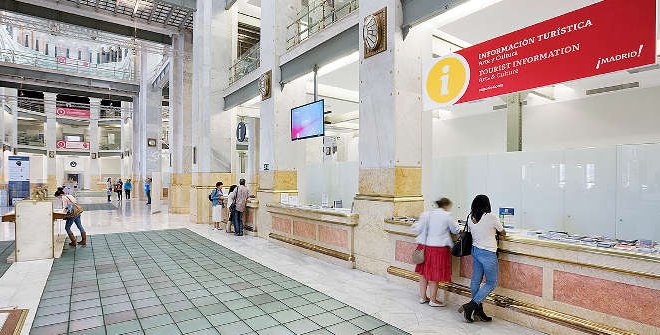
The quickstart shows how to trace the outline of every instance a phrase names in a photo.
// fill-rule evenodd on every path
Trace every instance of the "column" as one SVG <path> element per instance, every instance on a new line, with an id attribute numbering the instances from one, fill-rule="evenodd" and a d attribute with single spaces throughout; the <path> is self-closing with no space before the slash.
<path id="1" fill-rule="evenodd" d="M 84 188 L 92 190 L 98 190 L 105 189 L 104 185 L 101 179 L 101 174 L 98 153 L 99 155 L 99 142 L 100 134 L 99 130 L 100 108 L 101 99 L 97 98 L 89 98 L 90 102 L 90 113 L 89 132 L 90 162 L 88 171 L 85 171 L 84 180 Z M 96 158 L 91 158 L 94 153 Z"/>
<path id="2" fill-rule="evenodd" d="M 231 64 L 231 48 L 232 24 L 237 13 L 237 5 L 232 6 L 230 10 L 225 10 L 223 1 L 200 0 L 197 4 L 194 21 L 195 30 L 193 36 L 193 77 L 192 104 L 193 108 L 192 125 L 192 145 L 192 181 L 190 197 L 190 220 L 196 223 L 210 223 L 211 210 L 208 195 L 217 181 L 221 181 L 226 185 L 233 183 L 235 178 L 231 171 L 231 137 L 233 133 L 233 113 L 223 110 L 223 89 L 227 87 L 229 75 L 228 70 Z"/>
<path id="3" fill-rule="evenodd" d="M 248 141 L 247 166 L 246 169 L 246 181 L 252 193 L 256 195 L 259 187 L 259 152 L 260 142 L 259 138 L 260 126 L 260 118 L 248 118 L 246 121 Z"/>
<path id="4" fill-rule="evenodd" d="M 273 202 L 279 202 L 281 193 L 297 193 L 297 175 L 293 159 L 303 146 L 293 146 L 291 142 L 290 129 L 290 108 L 307 103 L 305 80 L 299 80 L 286 84 L 283 88 L 279 85 L 281 74 L 278 58 L 286 52 L 287 25 L 294 21 L 300 7 L 275 1 L 262 2 L 261 34 L 260 51 L 262 72 L 272 71 L 271 86 L 271 97 L 260 104 L 259 151 L 259 189 L 258 196 L 260 204 L 258 213 L 259 227 L 259 236 L 267 237 L 271 230 L 271 215 L 266 208 L 266 204 Z"/>
<path id="5" fill-rule="evenodd" d="M 173 35 L 173 53 L 170 59 L 169 101 L 170 113 L 170 152 L 172 160 L 171 184 L 168 197 L 170 213 L 190 214 L 190 191 L 192 183 L 192 64 L 192 35 L 184 33 Z"/>
<path id="6" fill-rule="evenodd" d="M 0 159 L 0 189 L 7 189 L 7 179 L 5 178 L 6 168 L 4 146 L 8 141 L 11 145 L 11 127 L 13 118 L 9 119 L 10 123 L 10 127 L 6 127 L 5 123 L 6 119 L 6 113 L 5 109 L 8 108 L 12 110 L 12 114 L 8 117 L 12 117 L 16 109 L 11 109 L 17 104 L 17 90 L 6 88 L 0 88 L 0 101 L 2 104 L 0 107 L 0 136 L 2 148 Z"/>
<path id="7" fill-rule="evenodd" d="M 501 98 L 505 101 L 507 108 L 506 120 L 507 124 L 507 152 L 522 151 L 522 117 L 523 103 L 527 93 L 514 93 Z"/>
<path id="8" fill-rule="evenodd" d="M 56 153 L 57 130 L 56 107 L 57 94 L 54 93 L 44 92 L 44 106 L 46 117 L 45 142 L 47 151 L 46 164 L 47 186 L 49 194 L 54 193 L 57 187 L 57 164 L 56 155 L 50 155 L 49 153 Z"/>
<path id="9" fill-rule="evenodd" d="M 401 29 L 402 11 L 399 0 L 375 0 L 360 3 L 360 122 L 360 138 L 359 145 L 360 165 L 358 194 L 355 199 L 354 209 L 360 215 L 355 235 L 356 264 L 359 269 L 376 274 L 385 274 L 387 267 L 394 258 L 394 249 L 384 229 L 384 219 L 394 216 L 409 215 L 417 216 L 423 209 L 421 182 L 422 139 L 421 66 L 423 54 L 430 55 L 431 35 L 427 28 L 420 26 L 414 27 L 404 41 Z M 387 8 L 387 50 L 365 59 L 362 38 L 363 18 L 383 8 Z"/>
<path id="10" fill-rule="evenodd" d="M 129 153 L 132 149 L 132 102 L 122 101 L 121 104 L 121 146 L 120 146 L 122 154 L 121 173 L 123 179 L 133 178 L 132 161 Z"/>

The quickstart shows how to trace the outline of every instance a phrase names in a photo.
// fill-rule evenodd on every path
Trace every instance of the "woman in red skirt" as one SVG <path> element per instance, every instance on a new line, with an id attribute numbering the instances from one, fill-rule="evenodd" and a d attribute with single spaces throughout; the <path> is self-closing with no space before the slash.
<path id="1" fill-rule="evenodd" d="M 457 234 L 458 228 L 455 221 L 450 212 L 453 203 L 448 198 L 443 198 L 435 202 L 439 208 L 422 213 L 417 223 L 412 226 L 412 231 L 417 235 L 416 240 L 418 245 L 417 249 L 420 250 L 424 249 L 424 263 L 417 265 L 415 271 L 420 274 L 420 304 L 428 303 L 432 307 L 445 307 L 444 301 L 437 300 L 438 282 L 451 282 L 451 248 L 453 244 L 450 233 Z M 430 288 L 430 299 L 427 293 L 427 288 Z"/>

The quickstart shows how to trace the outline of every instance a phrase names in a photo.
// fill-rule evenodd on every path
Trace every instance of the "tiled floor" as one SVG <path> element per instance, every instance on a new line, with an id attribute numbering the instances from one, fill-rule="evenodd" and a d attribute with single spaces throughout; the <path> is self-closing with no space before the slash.
<path id="1" fill-rule="evenodd" d="M 14 244 L 15 244 L 13 240 L 9 240 L 11 241 L 0 241 L 0 278 L 8 270 L 11 264 L 7 262 L 7 258 L 10 256 L 14 249 Z"/>
<path id="2" fill-rule="evenodd" d="M 362 312 L 198 235 L 186 229 L 171 229 L 158 231 L 92 235 L 87 248 L 65 249 L 62 258 L 54 261 L 30 334 L 272 334 L 276 335 L 295 334 L 407 334 L 402 331 Z"/>

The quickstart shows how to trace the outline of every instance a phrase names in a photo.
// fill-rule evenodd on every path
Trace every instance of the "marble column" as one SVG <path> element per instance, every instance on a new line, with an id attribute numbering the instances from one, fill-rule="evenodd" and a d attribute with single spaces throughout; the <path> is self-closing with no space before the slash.
<path id="1" fill-rule="evenodd" d="M 182 34 L 173 35 L 173 54 L 170 60 L 169 99 L 170 114 L 169 131 L 169 143 L 172 167 L 171 180 L 168 197 L 170 213 L 190 214 L 190 191 L 192 183 L 192 144 L 193 140 L 192 129 L 192 35 L 183 33 Z"/>
<path id="2" fill-rule="evenodd" d="M 359 269 L 376 274 L 385 274 L 387 267 L 394 258 L 388 235 L 384 230 L 384 219 L 394 216 L 419 215 L 424 206 L 421 187 L 422 172 L 421 168 L 422 154 L 422 121 L 421 82 L 422 58 L 431 54 L 431 33 L 428 28 L 418 26 L 411 30 L 404 41 L 401 26 L 403 12 L 399 0 L 375 0 L 360 3 L 360 41 L 362 37 L 363 18 L 383 8 L 387 9 L 387 50 L 368 58 L 364 58 L 364 44 L 360 42 L 360 130 L 359 148 L 360 164 L 358 194 L 355 199 L 354 208 L 359 215 L 359 222 L 355 233 L 356 265 Z"/>
<path id="3" fill-rule="evenodd" d="M 260 141 L 259 137 L 260 125 L 260 118 L 247 118 L 246 123 L 247 128 L 248 144 L 246 178 L 247 183 L 252 193 L 256 195 L 259 187 L 259 153 Z"/>
<path id="4" fill-rule="evenodd" d="M 17 90 L 8 88 L 0 88 L 1 104 L 2 102 L 0 113 L 0 138 L 2 141 L 0 144 L 3 148 L 0 158 L 0 189 L 7 189 L 7 179 L 5 178 L 6 166 L 5 156 L 8 154 L 4 152 L 4 144 L 12 145 L 12 128 L 15 121 L 14 117 L 17 105 Z M 6 116 L 5 107 L 9 108 L 12 112 L 11 115 Z"/>
<path id="5" fill-rule="evenodd" d="M 57 161 L 55 155 L 52 156 L 47 153 L 51 152 L 55 153 L 56 149 L 57 133 L 56 106 L 57 98 L 57 94 L 54 93 L 44 92 L 44 108 L 46 116 L 45 142 L 47 151 L 46 162 L 46 166 L 47 186 L 49 193 L 54 193 L 57 187 Z"/>
<path id="6" fill-rule="evenodd" d="M 528 93 L 514 93 L 501 98 L 505 101 L 507 108 L 506 120 L 507 122 L 507 152 L 522 151 L 522 127 L 523 103 Z"/>
<path id="7" fill-rule="evenodd" d="M 120 147 L 123 157 L 121 164 L 121 175 L 123 179 L 133 178 L 132 161 L 131 157 L 125 154 L 130 152 L 132 148 L 132 102 L 121 101 L 121 145 Z"/>
<path id="8" fill-rule="evenodd" d="M 195 30 L 193 35 L 192 134 L 196 134 L 192 138 L 192 177 L 190 199 L 190 220 L 196 223 L 210 223 L 211 210 L 208 195 L 217 181 L 221 181 L 227 186 L 236 181 L 231 169 L 231 159 L 232 155 L 231 138 L 235 121 L 232 112 L 224 111 L 223 89 L 227 87 L 229 76 L 228 70 L 231 63 L 232 44 L 232 24 L 238 14 L 236 5 L 226 11 L 224 2 L 207 0 L 198 0 L 194 21 Z"/>
<path id="9" fill-rule="evenodd" d="M 90 116 L 88 137 L 90 152 L 90 160 L 89 169 L 84 174 L 84 188 L 92 190 L 97 190 L 104 189 L 104 185 L 101 179 L 101 174 L 98 153 L 99 153 L 100 139 L 99 123 L 100 115 L 100 107 L 101 99 L 97 98 L 89 98 L 90 102 Z M 92 159 L 92 154 L 96 155 L 96 159 Z"/>
<path id="10" fill-rule="evenodd" d="M 298 189 L 294 158 L 302 147 L 304 153 L 304 144 L 298 145 L 292 145 L 290 131 L 290 108 L 308 103 L 306 95 L 306 82 L 302 79 L 288 83 L 282 88 L 279 83 L 281 79 L 281 73 L 279 65 L 280 56 L 286 53 L 287 25 L 293 22 L 301 7 L 274 1 L 262 2 L 261 34 L 260 51 L 262 74 L 271 70 L 271 97 L 260 104 L 259 151 L 259 189 L 258 196 L 260 204 L 258 213 L 259 227 L 258 235 L 266 238 L 271 231 L 271 215 L 266 208 L 266 204 L 273 202 L 279 202 L 281 193 L 297 193 Z"/>

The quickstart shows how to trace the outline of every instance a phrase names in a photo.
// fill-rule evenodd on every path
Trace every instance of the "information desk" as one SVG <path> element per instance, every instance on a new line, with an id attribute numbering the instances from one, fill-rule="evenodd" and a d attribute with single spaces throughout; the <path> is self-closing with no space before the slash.
<path id="1" fill-rule="evenodd" d="M 306 206 L 283 205 L 279 203 L 271 203 L 267 205 L 267 210 L 272 217 L 270 238 L 301 248 L 309 255 L 326 259 L 338 264 L 354 268 L 355 264 L 354 249 L 354 229 L 357 224 L 358 215 L 347 209 L 337 209 Z"/>
<path id="2" fill-rule="evenodd" d="M 550 333 L 570 333 L 576 329 L 585 332 L 600 334 L 660 334 L 660 254 L 629 251 L 541 239 L 527 231 L 502 237 L 499 242 L 499 278 L 498 287 L 490 297 L 489 311 L 502 318 Z M 394 257 L 390 262 L 388 273 L 409 279 L 417 279 L 411 257 L 416 245 L 410 227 L 414 220 L 386 220 L 385 225 Z M 472 272 L 472 259 L 468 256 L 460 258 L 452 257 L 452 282 L 444 286 L 454 293 L 452 297 L 456 302 L 467 301 L 469 283 Z"/>
<path id="3" fill-rule="evenodd" d="M 17 262 L 56 258 L 60 257 L 65 242 L 66 236 L 62 231 L 62 222 L 59 220 L 65 219 L 66 216 L 63 210 L 53 210 L 53 204 L 49 201 L 40 201 L 24 200 L 16 203 L 15 211 L 2 215 L 2 222 L 15 222 L 15 250 L 13 254 L 13 260 Z"/>

